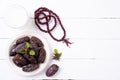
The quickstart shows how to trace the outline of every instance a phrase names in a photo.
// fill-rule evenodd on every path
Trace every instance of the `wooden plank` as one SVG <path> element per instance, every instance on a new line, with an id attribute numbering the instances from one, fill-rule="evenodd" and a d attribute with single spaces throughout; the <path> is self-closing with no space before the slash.
<path id="1" fill-rule="evenodd" d="M 7 63 L 7 60 L 0 60 L 0 62 L 2 66 L 0 66 L 0 71 L 2 71 L 2 72 L 7 75 L 4 75 L 0 74 L 0 76 L 2 79 L 6 79 L 8 78 L 4 76 L 9 75 L 9 79 L 14 79 L 12 78 L 20 80 L 18 79 L 53 79 L 57 78 L 59 79 L 63 78 L 64 79 L 69 79 L 67 78 L 72 79 L 72 78 L 76 79 L 77 76 L 77 79 L 81 78 L 82 80 L 82 78 L 87 79 L 94 78 L 93 76 L 87 75 L 92 72 L 93 72 L 92 70 L 94 67 L 94 61 L 89 61 L 75 60 L 61 60 L 60 62 L 54 61 L 52 61 L 60 66 L 60 68 L 58 72 L 55 76 L 50 78 L 51 77 L 46 77 L 44 72 L 41 74 L 39 74 L 35 76 L 23 77 L 12 70 L 12 66 L 11 68 Z M 74 65 L 71 65 L 71 63 L 74 63 Z M 73 68 L 75 69 L 70 69 Z M 88 67 L 89 65 L 89 69 Z M 85 77 L 86 75 L 86 78 Z"/>
<path id="2" fill-rule="evenodd" d="M 113 79 L 119 80 L 120 79 L 119 75 L 120 69 L 119 70 L 120 65 L 119 60 L 115 59 L 104 59 L 100 58 L 102 59 L 91 60 L 87 60 L 71 59 L 62 59 L 59 61 L 54 61 L 50 64 L 54 63 L 59 65 L 60 67 L 59 71 L 52 77 L 46 77 L 44 72 L 41 74 L 39 74 L 35 76 L 24 77 L 20 75 L 16 74 L 17 73 L 13 71 L 11 67 L 7 64 L 7 60 L 0 60 L 0 62 L 2 66 L 0 66 L 0 71 L 3 73 L 1 74 L 0 72 L 0 76 L 3 79 L 7 79 L 7 77 L 5 76 L 8 75 L 9 75 L 9 79 L 14 79 L 23 80 L 27 79 L 25 80 L 33 79 L 37 80 L 42 79 L 57 79 L 55 78 L 60 79 L 81 79 L 85 80 L 83 79 L 92 80 L 101 80 L 101 79 L 103 80 L 108 79 L 112 80 Z M 2 74 L 7 74 L 5 75 Z"/>
<path id="3" fill-rule="evenodd" d="M 50 50 L 52 50 L 51 54 L 52 52 L 53 54 L 53 50 L 56 48 L 60 51 L 58 52 L 62 52 L 63 54 L 62 58 L 65 59 L 87 59 L 91 58 L 89 59 L 106 58 L 119 59 L 120 54 L 119 56 L 120 51 L 119 49 L 120 45 L 120 41 L 118 40 L 87 40 L 75 39 L 71 39 L 74 43 L 70 46 L 71 48 L 66 47 L 66 45 L 61 43 L 58 43 L 54 41 L 47 39 L 46 40 L 48 43 L 50 47 Z M 2 39 L 0 41 L 1 46 L 2 45 L 0 49 L 1 53 L 0 59 L 4 59 L 8 58 L 6 56 L 7 52 L 6 54 L 6 48 L 8 44 L 9 43 L 6 43 L 10 41 L 7 39 L 6 40 Z"/>
<path id="4" fill-rule="evenodd" d="M 11 4 L 18 4 L 24 6 L 31 15 L 29 16 L 33 16 L 33 11 L 34 11 L 39 7 L 43 6 L 47 7 L 51 9 L 57 13 L 62 17 L 120 17 L 120 12 L 118 8 L 120 5 L 119 6 L 120 1 L 118 0 L 99 0 L 101 1 L 93 0 L 70 0 L 72 1 L 59 0 L 55 1 L 57 0 L 48 1 L 50 0 L 34 0 L 36 1 L 28 0 L 24 1 L 24 0 L 5 0 L 1 3 L 1 7 L 2 6 L 0 11 L 6 8 L 4 7 Z"/>
<path id="5" fill-rule="evenodd" d="M 68 19 L 70 20 L 66 19 L 63 19 L 62 21 L 65 28 L 67 32 L 67 37 L 74 38 L 89 39 L 106 39 L 104 40 L 109 39 L 107 40 L 112 39 L 120 39 L 120 26 L 119 28 L 120 24 L 120 20 L 118 19 L 119 20 L 115 19 L 116 20 L 110 19 L 91 19 L 93 20 L 89 19 Z M 0 23 L 0 27 L 1 25 L 0 30 L 1 30 L 0 33 L 0 38 L 5 38 L 3 37 L 10 38 L 15 35 L 25 30 L 31 30 L 40 32 L 40 34 L 44 36 L 46 38 L 50 38 L 50 36 L 49 35 L 44 33 L 44 32 L 39 31 L 39 30 L 35 25 L 32 19 L 29 24 L 27 24 L 24 28 L 18 29 L 13 29 L 8 26 L 1 20 Z M 53 34 L 54 36 L 59 38 L 63 36 L 63 33 L 60 27 L 58 27 L 54 30 Z M 8 35 L 9 34 L 11 35 Z"/>

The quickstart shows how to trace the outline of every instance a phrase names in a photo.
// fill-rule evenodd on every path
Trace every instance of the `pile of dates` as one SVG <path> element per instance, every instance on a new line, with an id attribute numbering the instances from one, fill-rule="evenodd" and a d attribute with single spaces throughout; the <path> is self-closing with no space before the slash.
<path id="1" fill-rule="evenodd" d="M 21 67 L 24 72 L 30 72 L 35 70 L 39 68 L 39 65 L 45 62 L 46 56 L 46 51 L 45 51 L 43 42 L 41 40 L 34 36 L 30 37 L 27 36 L 20 38 L 15 42 L 16 43 L 12 45 L 10 49 L 9 54 L 12 58 L 12 59 L 16 66 Z"/>

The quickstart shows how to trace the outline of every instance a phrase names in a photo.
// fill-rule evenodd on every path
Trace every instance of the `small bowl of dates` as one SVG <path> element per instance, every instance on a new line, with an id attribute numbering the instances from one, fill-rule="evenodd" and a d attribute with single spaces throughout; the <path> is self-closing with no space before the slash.
<path id="1" fill-rule="evenodd" d="M 50 51 L 48 45 L 44 39 L 44 38 L 39 35 L 38 33 L 30 32 L 25 32 L 25 34 L 22 33 L 22 34 L 17 35 L 17 37 L 14 37 L 10 42 L 8 53 L 7 52 L 8 56 L 9 62 L 12 68 L 17 72 L 23 75 L 29 76 L 37 74 L 41 72 L 46 69 L 47 65 L 47 63 L 48 65 L 51 58 Z"/>

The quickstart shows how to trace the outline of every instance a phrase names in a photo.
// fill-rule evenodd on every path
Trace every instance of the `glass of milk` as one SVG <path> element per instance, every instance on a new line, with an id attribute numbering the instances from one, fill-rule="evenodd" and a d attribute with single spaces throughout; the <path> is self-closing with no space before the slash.
<path id="1" fill-rule="evenodd" d="M 24 26 L 24 24 L 25 26 L 28 21 L 28 15 L 24 7 L 23 7 L 19 5 L 10 5 L 5 9 L 4 13 L 4 17 L 2 18 L 4 18 L 4 22 L 9 26 L 12 28 L 20 28 Z"/>

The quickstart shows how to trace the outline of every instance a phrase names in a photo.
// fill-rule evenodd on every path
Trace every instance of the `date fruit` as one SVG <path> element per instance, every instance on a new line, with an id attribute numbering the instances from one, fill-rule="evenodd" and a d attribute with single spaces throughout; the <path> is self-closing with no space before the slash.
<path id="1" fill-rule="evenodd" d="M 38 63 L 44 63 L 46 56 L 46 52 L 44 48 L 43 47 L 40 51 L 38 59 Z"/>
<path id="2" fill-rule="evenodd" d="M 35 55 L 36 57 L 39 56 L 39 50 L 40 50 L 37 44 L 35 43 L 31 43 L 31 49 L 33 49 L 34 50 L 36 54 Z"/>
<path id="3" fill-rule="evenodd" d="M 46 72 L 46 76 L 50 77 L 51 76 L 52 76 L 58 71 L 59 67 L 58 65 L 54 64 L 52 65 L 48 68 Z"/>
<path id="4" fill-rule="evenodd" d="M 14 44 L 10 49 L 10 54 L 8 55 L 13 56 L 17 55 L 16 54 L 15 50 L 16 46 L 16 44 Z"/>
<path id="5" fill-rule="evenodd" d="M 22 43 L 25 42 L 29 42 L 30 38 L 27 36 L 26 36 L 22 38 L 19 38 L 16 42 L 17 45 Z"/>
<path id="6" fill-rule="evenodd" d="M 33 56 L 31 56 L 27 53 L 23 55 L 30 63 L 36 64 L 37 62 L 36 58 Z"/>
<path id="7" fill-rule="evenodd" d="M 19 67 L 21 67 L 27 64 L 27 60 L 19 54 L 16 54 L 14 58 L 13 57 L 13 62 Z"/>
<path id="8" fill-rule="evenodd" d="M 38 64 L 29 64 L 27 65 L 22 67 L 22 70 L 26 72 L 30 72 L 35 70 L 40 67 L 39 66 Z"/>
<path id="9" fill-rule="evenodd" d="M 23 43 L 22 43 L 16 46 L 15 51 L 17 53 L 19 53 L 21 48 L 22 50 L 25 46 L 26 42 L 25 42 Z"/>
<path id="10" fill-rule="evenodd" d="M 39 44 L 37 45 L 40 47 L 44 46 L 41 40 L 34 36 L 32 36 L 30 40 L 31 45 L 33 43 Z"/>

